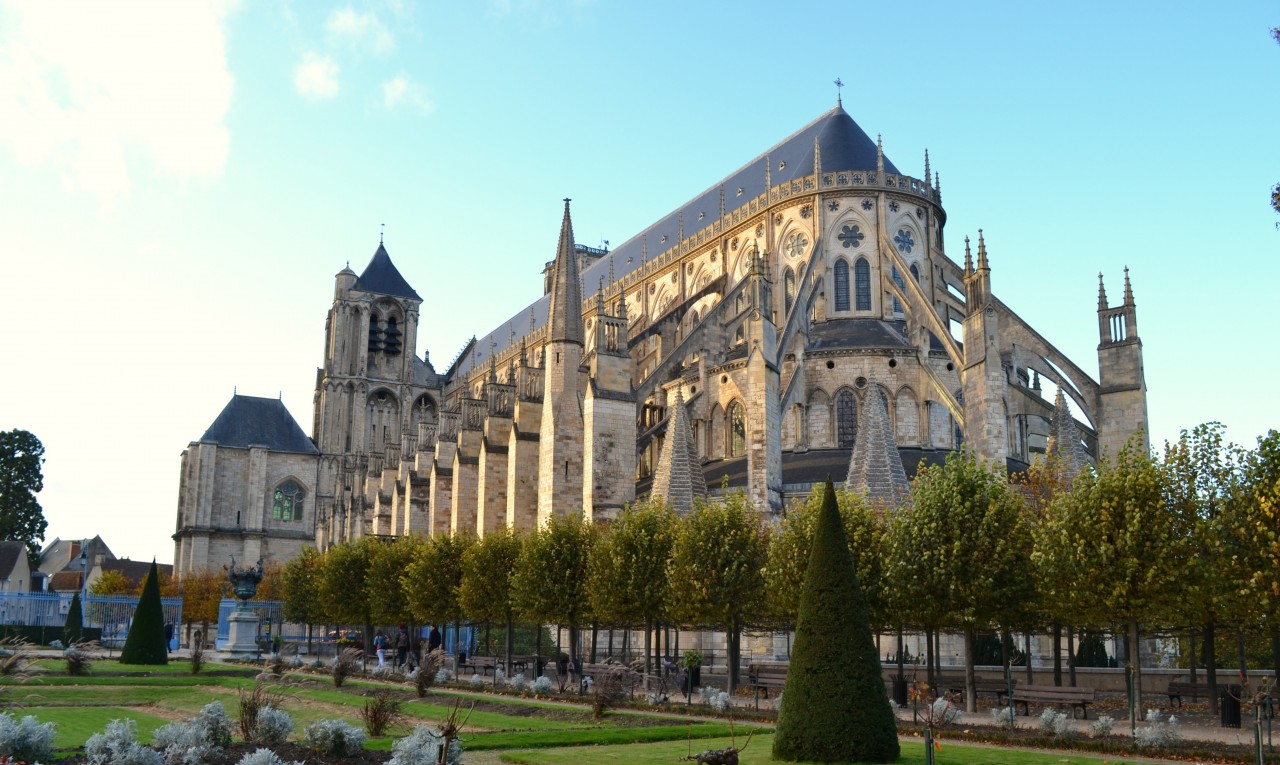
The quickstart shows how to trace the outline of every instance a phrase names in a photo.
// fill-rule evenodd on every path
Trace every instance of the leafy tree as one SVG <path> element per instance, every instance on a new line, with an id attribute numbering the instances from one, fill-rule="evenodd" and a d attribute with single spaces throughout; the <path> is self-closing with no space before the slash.
<path id="1" fill-rule="evenodd" d="M 158 571 L 158 579 L 160 592 L 162 597 L 180 597 L 180 589 L 177 580 L 169 573 L 162 571 Z M 143 581 L 133 584 L 133 594 L 140 596 L 145 585 L 145 577 Z"/>
<path id="2" fill-rule="evenodd" d="M 734 492 L 717 501 L 696 501 L 693 512 L 679 524 L 667 576 L 676 586 L 670 596 L 670 609 L 674 618 L 688 625 L 702 624 L 713 625 L 725 630 L 728 644 L 729 691 L 732 695 L 738 684 L 742 628 L 763 615 L 765 607 L 764 570 L 768 561 L 768 542 L 757 513 L 743 492 Z"/>
<path id="3" fill-rule="evenodd" d="M 281 585 L 284 617 L 291 622 L 306 624 L 308 629 L 308 642 L 310 643 L 313 625 L 322 622 L 326 616 L 321 599 L 321 583 L 325 559 L 316 548 L 308 546 L 303 548 L 298 556 L 294 557 L 284 565 L 281 575 Z"/>
<path id="4" fill-rule="evenodd" d="M 168 647 L 165 635 L 165 620 L 162 607 L 157 566 L 154 561 L 145 580 L 142 592 L 120 656 L 120 663 L 146 665 L 166 665 L 168 660 Z"/>
<path id="5" fill-rule="evenodd" d="M 283 566 L 273 561 L 264 561 L 263 568 L 263 577 L 257 586 L 256 592 L 252 600 L 259 601 L 280 601 L 284 600 L 283 577 Z"/>
<path id="6" fill-rule="evenodd" d="M 666 570 L 676 535 L 677 519 L 662 497 L 651 497 L 630 504 L 596 541 L 589 559 L 589 591 L 593 612 L 602 621 L 619 625 L 643 624 L 645 637 L 645 674 L 650 672 L 651 636 L 657 622 L 663 617 L 669 592 Z"/>
<path id="7" fill-rule="evenodd" d="M 42 465 L 44 460 L 44 446 L 38 438 L 28 431 L 17 429 L 0 433 L 0 541 L 22 541 L 27 548 L 29 562 L 34 570 L 39 562 L 39 542 L 43 539 L 47 524 L 40 504 L 35 495 L 43 489 Z"/>
<path id="8" fill-rule="evenodd" d="M 377 540 L 365 537 L 357 541 L 333 546 L 327 552 L 319 583 L 320 601 L 327 617 L 338 625 L 362 624 L 366 653 L 371 652 L 372 628 L 372 602 L 369 573 Z"/>
<path id="9" fill-rule="evenodd" d="M 1228 527 L 1235 549 L 1239 551 L 1240 574 L 1236 582 L 1244 586 L 1259 615 L 1264 617 L 1270 630 L 1274 668 L 1280 675 L 1280 432 L 1274 429 L 1258 439 L 1257 448 L 1245 454 L 1242 479 L 1235 488 L 1228 504 Z"/>
<path id="10" fill-rule="evenodd" d="M 82 608 L 79 593 L 74 593 L 64 625 L 64 643 L 69 646 L 80 641 L 83 635 L 83 625 Z"/>
<path id="11" fill-rule="evenodd" d="M 1141 718 L 1141 668 L 1138 660 L 1140 628 L 1144 622 L 1165 618 L 1181 596 L 1182 572 L 1188 556 L 1189 521 L 1164 503 L 1163 472 L 1134 436 L 1113 460 L 1103 459 L 1096 472 L 1087 472 L 1078 477 L 1072 491 L 1055 499 L 1042 526 L 1037 530 L 1035 555 L 1044 579 L 1046 598 L 1073 598 L 1079 606 L 1082 627 L 1102 627 L 1116 620 L 1126 625 L 1127 643 L 1135 700 L 1131 713 L 1134 721 Z"/>
<path id="12" fill-rule="evenodd" d="M 771 618 L 786 625 L 794 625 L 797 618 L 815 525 L 824 500 L 824 489 L 816 486 L 805 502 L 791 507 L 776 533 L 770 536 L 767 571 L 768 611 Z M 839 488 L 836 492 L 837 505 L 871 624 L 878 628 L 892 621 L 887 609 L 884 576 L 884 544 L 889 514 L 882 508 L 873 507 L 860 493 Z"/>
<path id="13" fill-rule="evenodd" d="M 962 451 L 950 454 L 944 464 L 923 469 L 913 483 L 911 503 L 895 516 L 890 531 L 890 579 L 896 583 L 897 593 L 904 603 L 916 603 L 914 610 L 926 625 L 961 627 L 965 640 L 966 710 L 976 712 L 974 664 L 977 630 L 995 624 L 1007 624 L 1019 615 L 1033 596 L 1030 573 L 1031 535 L 1019 495 L 1012 491 L 1002 472 Z"/>
<path id="14" fill-rule="evenodd" d="M 474 542 L 474 538 L 465 534 L 434 536 L 418 547 L 412 560 L 401 579 L 402 587 L 407 594 L 410 611 L 420 623 L 440 625 L 459 621 L 465 616 L 457 596 L 462 577 L 462 562 L 464 553 Z"/>
<path id="15" fill-rule="evenodd" d="M 514 571 L 513 581 L 516 602 L 520 604 L 525 616 L 534 621 L 568 626 L 569 632 L 569 654 L 572 661 L 580 657 L 578 627 L 586 622 L 590 614 L 587 586 L 590 554 L 595 538 L 595 527 L 576 514 L 553 517 L 526 540 Z"/>
<path id="16" fill-rule="evenodd" d="M 384 542 L 373 547 L 369 576 L 372 619 L 377 624 L 396 624 L 410 622 L 412 616 L 407 591 L 402 582 L 404 573 L 409 569 L 418 548 L 424 544 L 420 537 L 403 536 L 389 542 Z"/>
<path id="17" fill-rule="evenodd" d="M 139 586 L 129 579 L 120 570 L 108 570 L 103 572 L 88 587 L 88 593 L 97 596 L 105 596 L 131 594 L 140 594 Z"/>
<path id="18" fill-rule="evenodd" d="M 228 584 L 225 570 L 202 569 L 187 571 L 178 582 L 178 594 L 182 598 L 183 608 L 183 618 L 188 625 L 200 625 L 202 635 L 208 636 L 210 624 L 218 622 L 221 600 L 228 592 Z"/>
<path id="19" fill-rule="evenodd" d="M 1224 442 L 1224 428 L 1219 422 L 1201 424 L 1190 431 L 1183 430 L 1176 442 L 1164 444 L 1165 502 L 1179 516 L 1188 519 L 1192 554 L 1186 560 L 1183 573 L 1187 596 L 1180 599 L 1178 612 L 1188 623 L 1203 630 L 1210 714 L 1217 714 L 1218 698 L 1215 647 L 1217 626 L 1224 621 L 1238 626 L 1244 618 L 1235 569 L 1226 519 L 1226 503 L 1238 473 L 1238 449 Z"/>
<path id="20" fill-rule="evenodd" d="M 505 662 L 509 676 L 515 637 L 514 627 L 516 604 L 512 579 L 522 548 L 522 538 L 505 527 L 498 531 L 490 532 L 463 552 L 461 568 L 462 574 L 458 591 L 459 605 L 472 620 L 503 623 L 505 627 Z"/>
<path id="21" fill-rule="evenodd" d="M 825 762 L 892 762 L 900 756 L 895 716 L 888 703 L 878 655 L 831 480 L 828 478 L 815 522 L 803 586 L 795 639 L 773 749 L 775 759 Z"/>

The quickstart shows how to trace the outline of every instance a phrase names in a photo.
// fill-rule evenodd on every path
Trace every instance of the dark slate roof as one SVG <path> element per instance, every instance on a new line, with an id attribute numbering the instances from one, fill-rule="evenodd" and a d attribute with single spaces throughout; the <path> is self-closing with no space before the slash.
<path id="1" fill-rule="evenodd" d="M 101 567 L 102 572 L 113 571 L 119 571 L 126 579 L 136 584 L 142 583 L 145 577 L 149 574 L 151 563 L 146 561 L 134 561 L 126 558 L 104 562 Z M 157 564 L 157 572 L 162 576 L 171 576 L 173 567 L 171 564 Z"/>
<path id="2" fill-rule="evenodd" d="M 225 447 L 248 448 L 252 446 L 262 446 L 272 451 L 308 454 L 319 454 L 318 450 L 294 419 L 280 400 L 248 396 L 234 395 L 231 400 L 201 438 L 201 442 L 213 443 Z"/>
<path id="3" fill-rule="evenodd" d="M 0 578 L 8 578 L 19 561 L 19 556 L 26 554 L 26 547 L 22 542 L 14 541 L 0 541 Z"/>
<path id="4" fill-rule="evenodd" d="M 837 319 L 815 324 L 810 332 L 807 350 L 838 349 L 854 348 L 861 349 L 909 349 L 914 348 L 905 336 L 905 321 L 886 321 L 878 319 L 864 318 L 860 319 Z"/>
<path id="5" fill-rule="evenodd" d="M 377 294 L 408 298 L 421 301 L 420 297 L 406 281 L 392 262 L 384 246 L 380 243 L 376 252 L 356 281 L 355 288 L 362 291 Z"/>
<path id="6" fill-rule="evenodd" d="M 810 484 L 823 482 L 829 476 L 839 483 L 847 473 L 852 449 L 817 449 L 800 453 L 783 451 L 782 456 L 782 478 L 784 484 Z M 704 468 L 708 486 L 719 486 L 726 475 L 732 488 L 746 487 L 746 457 L 708 462 Z M 925 449 L 910 447 L 898 447 L 907 476 L 913 479 L 922 463 L 927 465 L 942 464 L 950 451 L 943 449 Z"/>
<path id="7" fill-rule="evenodd" d="M 819 143 L 823 171 L 852 170 L 875 170 L 877 166 L 877 143 L 838 105 L 817 118 L 625 242 L 581 272 L 581 282 L 586 298 L 595 295 L 602 276 L 607 281 L 611 266 L 615 280 L 641 267 L 642 251 L 646 246 L 650 260 L 677 244 L 681 218 L 686 237 L 693 235 L 719 216 L 721 187 L 724 191 L 725 214 L 730 214 L 765 192 L 765 160 L 770 161 L 769 182 L 774 186 L 813 174 L 815 137 Z M 488 363 L 487 353 L 491 342 L 498 354 L 509 346 L 509 325 L 521 337 L 546 323 L 549 299 L 545 295 L 478 340 L 475 358 L 468 356 L 459 365 L 459 374 Z M 901 171 L 885 156 L 885 172 L 897 174 Z M 533 327 L 529 323 L 532 309 Z"/>
<path id="8" fill-rule="evenodd" d="M 50 574 L 60 571 L 73 569 L 80 570 L 82 565 L 79 558 L 82 539 L 66 539 L 56 538 L 41 551 L 39 570 Z M 114 559 L 115 556 L 99 535 L 87 541 L 87 558 L 91 563 L 100 553 L 107 559 Z"/>

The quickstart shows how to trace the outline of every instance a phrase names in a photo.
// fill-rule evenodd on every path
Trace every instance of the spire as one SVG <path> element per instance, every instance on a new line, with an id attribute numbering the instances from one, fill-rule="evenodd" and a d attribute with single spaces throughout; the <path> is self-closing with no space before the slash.
<path id="1" fill-rule="evenodd" d="M 970 246 L 970 240 L 967 234 L 964 238 L 965 246 L 965 274 L 969 275 L 973 273 L 973 261 Z"/>
<path id="2" fill-rule="evenodd" d="M 597 310 L 597 317 L 603 316 L 605 312 L 604 293 L 604 276 L 599 277 L 596 306 Z"/>
<path id="3" fill-rule="evenodd" d="M 1082 443 L 1073 418 L 1067 406 L 1062 387 L 1060 384 L 1056 395 L 1050 435 L 1045 455 L 1050 458 L 1057 458 L 1061 475 L 1065 481 L 1068 488 L 1087 463 Z"/>
<path id="4" fill-rule="evenodd" d="M 1131 285 L 1128 266 L 1124 266 L 1124 306 L 1134 306 L 1134 301 Z"/>
<path id="5" fill-rule="evenodd" d="M 978 230 L 979 235 L 977 269 L 980 271 L 990 271 L 989 267 L 983 235 L 983 229 Z"/>
<path id="6" fill-rule="evenodd" d="M 552 286 L 548 317 L 550 342 L 569 342 L 583 345 L 584 335 L 581 315 L 582 293 L 570 213 L 570 200 L 566 197 L 562 224 L 556 258 L 553 264 Z"/>
<path id="7" fill-rule="evenodd" d="M 929 180 L 931 177 L 931 172 L 929 154 L 927 147 L 925 150 L 924 179 L 927 187 Z"/>
<path id="8" fill-rule="evenodd" d="M 890 422 L 884 395 L 872 377 L 868 374 L 867 391 L 858 415 L 856 439 L 850 458 L 845 487 L 863 493 L 870 501 L 898 505 L 905 501 L 909 494 L 908 481 Z"/>
<path id="9" fill-rule="evenodd" d="M 672 407 L 664 442 L 652 485 L 651 496 L 663 496 L 673 509 L 681 513 L 687 513 L 692 510 L 695 497 L 705 497 L 707 493 L 705 476 L 697 453 L 689 418 L 681 390 L 677 389 L 675 401 Z"/>
<path id="10" fill-rule="evenodd" d="M 1099 272 L 1098 276 L 1099 280 L 1099 284 L 1098 307 L 1099 311 L 1106 310 L 1108 307 L 1107 297 L 1105 292 L 1104 279 L 1102 272 Z"/>
<path id="11" fill-rule="evenodd" d="M 934 190 L 936 195 L 940 196 L 940 179 L 938 171 L 934 171 Z"/>
<path id="12" fill-rule="evenodd" d="M 877 133 L 877 171 L 878 175 L 883 175 L 885 166 L 881 135 Z"/>

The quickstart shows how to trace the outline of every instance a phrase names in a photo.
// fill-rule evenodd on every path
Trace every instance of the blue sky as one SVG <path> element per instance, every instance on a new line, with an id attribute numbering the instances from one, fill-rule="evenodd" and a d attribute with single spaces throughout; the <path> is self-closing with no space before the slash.
<path id="1" fill-rule="evenodd" d="M 563 196 L 571 196 L 578 242 L 618 244 L 831 107 L 840 76 L 847 110 L 906 174 L 921 175 L 925 148 L 940 173 L 952 257 L 962 237 L 985 229 L 996 294 L 1087 370 L 1096 370 L 1098 271 L 1118 301 L 1124 265 L 1131 266 L 1143 341 L 1154 444 L 1200 422 L 1220 419 L 1243 444 L 1278 424 L 1270 296 L 1280 239 L 1266 193 L 1279 178 L 1280 48 L 1269 36 L 1280 10 L 1265 2 L 1147 4 L 755 2 L 290 2 L 78 3 L 0 0 L 0 256 L 9 287 L 0 306 L 0 429 L 28 428 L 47 444 L 45 506 L 50 538 L 102 534 L 118 554 L 171 561 L 180 451 L 207 428 L 233 392 L 281 397 L 307 431 L 334 274 L 348 261 L 359 271 L 371 256 L 384 222 L 388 251 L 424 300 L 418 344 L 442 370 L 471 334 L 484 334 L 541 293 L 540 267 L 554 255 Z"/>

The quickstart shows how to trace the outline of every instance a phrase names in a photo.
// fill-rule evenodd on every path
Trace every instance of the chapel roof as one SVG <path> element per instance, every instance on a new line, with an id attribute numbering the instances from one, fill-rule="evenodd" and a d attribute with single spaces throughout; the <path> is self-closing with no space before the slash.
<path id="1" fill-rule="evenodd" d="M 307 454 L 319 454 L 318 450 L 280 400 L 235 394 L 201 438 L 201 443 L 213 443 L 223 447 L 246 448 L 261 446 L 271 451 Z"/>
<path id="2" fill-rule="evenodd" d="M 877 170 L 878 153 L 876 143 L 841 106 L 837 105 L 620 245 L 584 270 L 580 276 L 586 298 L 595 295 L 602 277 L 608 285 L 610 274 L 616 280 L 641 267 L 645 251 L 649 260 L 675 246 L 682 231 L 687 238 L 708 225 L 720 215 L 721 193 L 726 215 L 768 191 L 766 176 L 771 187 L 813 174 L 815 139 L 819 148 L 821 166 L 824 172 L 839 170 Z M 458 365 L 458 373 L 466 373 L 476 366 L 487 366 L 486 349 L 493 347 L 499 354 L 508 347 L 511 329 L 521 337 L 547 324 L 549 296 L 545 295 L 478 340 L 475 355 L 469 354 Z M 885 156 L 885 172 L 897 174 L 901 171 Z"/>
<path id="3" fill-rule="evenodd" d="M 383 244 L 381 243 L 367 266 L 357 279 L 355 288 L 365 292 L 406 298 L 421 301 L 420 297 L 404 278 L 392 262 Z"/>

